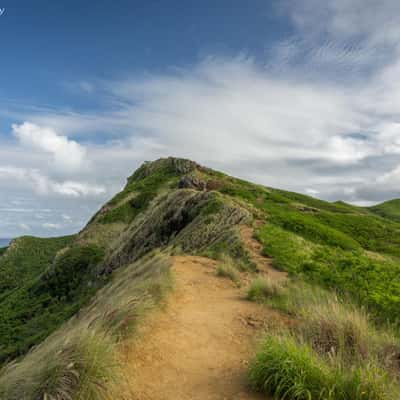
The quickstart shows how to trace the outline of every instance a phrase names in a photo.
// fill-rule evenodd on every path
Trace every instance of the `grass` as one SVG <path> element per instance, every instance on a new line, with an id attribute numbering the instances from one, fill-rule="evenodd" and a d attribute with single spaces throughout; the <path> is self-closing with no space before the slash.
<path id="1" fill-rule="evenodd" d="M 88 364 L 92 353 L 108 358 L 104 348 L 113 346 L 135 329 L 142 316 L 162 298 L 166 286 L 164 274 L 154 273 L 153 262 L 143 260 L 138 264 L 126 264 L 155 248 L 172 245 L 187 253 L 207 255 L 221 261 L 217 273 L 236 281 L 240 271 L 255 271 L 255 267 L 240 239 L 236 225 L 250 222 L 252 217 L 268 222 L 258 231 L 258 238 L 263 245 L 265 254 L 272 257 L 276 268 L 288 271 L 290 276 L 307 282 L 277 286 L 267 281 L 255 280 L 248 291 L 248 299 L 269 304 L 288 314 L 297 322 L 295 330 L 278 346 L 288 360 L 293 356 L 293 362 L 308 360 L 304 370 L 310 379 L 305 386 L 293 374 L 293 389 L 287 396 L 307 396 L 307 391 L 324 399 L 330 392 L 339 398 L 366 398 L 374 399 L 376 388 L 381 387 L 382 397 L 388 392 L 399 353 L 398 341 L 391 329 L 377 329 L 375 322 L 400 321 L 400 223 L 397 200 L 370 208 L 357 207 L 340 202 L 330 203 L 303 195 L 256 185 L 198 166 L 187 160 L 168 158 L 145 164 L 130 177 L 124 190 L 111 199 L 78 236 L 51 239 L 23 238 L 16 241 L 6 252 L 0 251 L 0 360 L 4 361 L 24 353 L 47 337 L 46 341 L 31 350 L 26 358 L 3 371 L 0 380 L 0 397 L 36 399 L 44 397 L 43 387 L 54 397 L 54 388 L 62 388 L 61 382 L 67 382 L 75 396 L 93 396 L 88 393 L 80 395 L 80 386 Z M 207 183 L 207 192 L 177 189 L 180 177 L 189 174 Z M 114 268 L 120 266 L 110 283 L 98 277 L 99 268 L 107 268 L 112 260 Z M 101 385 L 110 378 L 91 370 L 86 374 L 93 377 L 93 387 L 101 392 Z M 68 326 L 52 332 L 73 315 L 77 315 Z M 312 366 L 318 365 L 325 374 L 319 377 Z M 322 380 L 318 385 L 322 392 L 313 392 L 313 383 Z M 301 355 L 294 354 L 294 344 L 301 350 Z M 97 364 L 111 365 L 113 360 L 108 360 Z M 90 342 L 94 346 L 84 358 L 85 350 L 90 348 Z M 336 384 L 333 390 L 330 384 L 333 375 Z M 351 369 L 345 370 L 344 363 L 350 363 Z M 224 259 L 227 254 L 236 262 Z M 319 287 L 335 291 L 335 295 Z"/>
<path id="2" fill-rule="evenodd" d="M 369 210 L 376 214 L 389 219 L 396 221 L 400 221 L 400 201 L 399 199 L 395 199 L 393 200 L 387 201 L 383 203 L 370 207 Z"/>
<path id="3" fill-rule="evenodd" d="M 23 354 L 50 334 L 88 302 L 90 298 L 105 282 L 101 279 L 95 280 L 93 271 L 103 257 L 103 250 L 93 245 L 80 246 L 74 245 L 60 253 L 53 262 L 44 272 L 8 294 L 0 304 L 0 362 L 4 362 L 9 359 Z"/>
<path id="4" fill-rule="evenodd" d="M 289 333 L 267 335 L 256 358 L 252 363 L 249 374 L 250 383 L 256 390 L 271 394 L 279 398 L 298 400 L 393 400 L 398 398 L 399 390 L 395 383 L 382 368 L 371 363 L 363 368 L 341 364 L 334 356 L 331 360 L 320 357 L 310 345 Z"/>
<path id="5" fill-rule="evenodd" d="M 290 399 L 370 399 L 395 399 L 400 395 L 398 378 L 399 370 L 398 357 L 400 353 L 400 341 L 389 326 L 378 329 L 366 311 L 350 302 L 340 299 L 331 292 L 299 282 L 290 282 L 275 292 L 270 290 L 264 298 L 271 306 L 292 316 L 294 323 L 285 331 L 268 332 L 250 369 L 250 381 L 257 390 Z"/>
<path id="6" fill-rule="evenodd" d="M 273 258 L 275 267 L 287 271 L 293 276 L 301 277 L 307 281 L 332 289 L 343 295 L 349 295 L 359 304 L 364 306 L 380 320 L 390 319 L 394 322 L 400 318 L 399 310 L 400 300 L 400 284 L 397 278 L 400 272 L 400 264 L 390 257 L 384 256 L 377 258 L 362 250 L 343 250 L 342 248 L 313 243 L 293 233 L 272 224 L 267 224 L 258 232 L 258 237 L 264 246 L 264 252 Z"/>
<path id="7" fill-rule="evenodd" d="M 51 263 L 58 251 L 67 246 L 74 240 L 75 236 L 68 236 L 56 238 L 49 238 L 45 239 L 26 236 L 16 239 L 9 248 L 7 254 L 0 258 L 0 300 L 8 295 L 7 293 L 34 279 L 46 269 Z"/>
<path id="8" fill-rule="evenodd" d="M 115 348 L 127 336 L 133 333 L 147 311 L 159 304 L 172 285 L 169 269 L 170 265 L 168 259 L 160 254 L 153 254 L 116 272 L 109 284 L 100 289 L 91 303 L 38 346 L 34 348 L 23 358 L 7 365 L 0 371 L 0 398 L 10 400 L 32 400 L 45 399 L 68 400 L 101 400 L 110 398 L 109 389 L 119 384 L 120 374 Z"/>
<path id="9" fill-rule="evenodd" d="M 241 286 L 241 281 L 239 273 L 237 267 L 236 267 L 234 262 L 230 257 L 226 256 L 220 261 L 220 262 L 217 266 L 216 270 L 216 274 L 218 277 L 222 277 L 230 279 L 233 282 L 239 287 Z"/>
<path id="10" fill-rule="evenodd" d="M 262 303 L 267 301 L 268 299 L 275 298 L 283 289 L 282 284 L 277 284 L 279 283 L 274 282 L 267 278 L 259 277 L 252 281 L 251 285 L 248 289 L 246 298 L 251 301 L 254 301 Z"/>

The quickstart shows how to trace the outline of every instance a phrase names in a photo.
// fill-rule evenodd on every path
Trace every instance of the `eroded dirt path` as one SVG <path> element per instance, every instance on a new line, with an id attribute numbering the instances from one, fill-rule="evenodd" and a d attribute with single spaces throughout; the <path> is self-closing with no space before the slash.
<path id="1" fill-rule="evenodd" d="M 138 339 L 124 347 L 123 352 L 131 387 L 135 394 L 131 399 L 142 400 L 260 400 L 266 398 L 251 391 L 246 384 L 246 374 L 249 360 L 251 359 L 258 332 L 266 319 L 270 320 L 280 316 L 259 305 L 243 300 L 243 292 L 227 279 L 215 277 L 216 262 L 207 258 L 190 256 L 177 256 L 172 258 L 176 284 L 175 292 L 170 295 L 166 308 L 149 317 Z"/>
<path id="2" fill-rule="evenodd" d="M 287 279 L 287 273 L 283 271 L 280 271 L 272 267 L 272 259 L 268 257 L 262 255 L 262 247 L 261 243 L 257 241 L 254 237 L 254 231 L 252 227 L 247 225 L 241 225 L 240 228 L 240 232 L 242 239 L 248 250 L 252 259 L 257 265 L 261 273 L 265 275 L 273 281 L 281 282 Z"/>

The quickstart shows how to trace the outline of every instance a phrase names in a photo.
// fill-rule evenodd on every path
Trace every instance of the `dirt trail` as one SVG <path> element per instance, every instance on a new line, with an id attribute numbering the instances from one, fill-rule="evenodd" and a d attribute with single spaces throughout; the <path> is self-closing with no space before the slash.
<path id="1" fill-rule="evenodd" d="M 262 255 L 262 245 L 254 237 L 254 231 L 252 227 L 243 224 L 240 228 L 240 232 L 242 239 L 248 250 L 252 259 L 257 265 L 261 273 L 267 275 L 271 280 L 276 281 L 283 281 L 287 279 L 287 273 L 283 271 L 276 270 L 272 265 L 272 259 L 268 257 Z"/>
<path id="2" fill-rule="evenodd" d="M 243 300 L 245 289 L 239 289 L 229 279 L 216 277 L 216 262 L 208 258 L 191 256 L 174 256 L 173 261 L 173 270 L 175 277 L 175 290 L 169 297 L 166 307 L 148 318 L 137 339 L 125 345 L 121 352 L 124 359 L 126 377 L 134 394 L 129 396 L 129 400 L 264 400 L 265 397 L 251 391 L 246 382 L 246 376 L 249 361 L 252 357 L 258 334 L 266 321 L 269 325 L 283 323 L 280 315 L 261 305 Z M 272 269 L 269 260 L 261 256 L 257 241 L 253 238 L 252 229 L 241 227 L 241 232 L 254 260 L 258 265 L 262 273 L 268 273 L 272 279 L 283 279 L 285 275 Z"/>

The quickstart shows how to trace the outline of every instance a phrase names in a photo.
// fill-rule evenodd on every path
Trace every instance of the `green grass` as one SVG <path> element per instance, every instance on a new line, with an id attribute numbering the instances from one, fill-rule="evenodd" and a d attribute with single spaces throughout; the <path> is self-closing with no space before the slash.
<path id="1" fill-rule="evenodd" d="M 399 199 L 395 199 L 370 207 L 369 208 L 370 211 L 385 218 L 387 218 L 395 221 L 400 222 L 400 201 Z"/>
<path id="2" fill-rule="evenodd" d="M 332 293 L 300 282 L 290 282 L 278 291 L 270 293 L 266 300 L 272 307 L 287 313 L 297 321 L 286 330 L 271 328 L 264 338 L 256 358 L 251 365 L 249 378 L 254 388 L 260 391 L 289 399 L 397 399 L 400 393 L 398 380 L 399 368 L 397 357 L 400 352 L 400 342 L 389 326 L 378 329 L 367 313 L 362 309 L 349 302 L 340 299 Z"/>
<path id="3" fill-rule="evenodd" d="M 254 301 L 262 303 L 267 301 L 268 299 L 275 298 L 283 289 L 282 284 L 277 283 L 270 280 L 271 279 L 259 277 L 252 281 L 247 291 L 247 295 L 246 296 L 247 300 Z"/>
<path id="4" fill-rule="evenodd" d="M 362 250 L 343 250 L 342 248 L 319 244 L 306 240 L 300 236 L 272 224 L 267 224 L 259 231 L 258 238 L 263 244 L 265 253 L 273 258 L 275 267 L 287 271 L 293 275 L 300 276 L 306 280 L 335 290 L 343 295 L 350 295 L 360 304 L 365 306 L 381 320 L 388 319 L 395 321 L 400 318 L 400 282 L 397 277 L 400 273 L 400 264 L 389 257 L 383 257 L 375 259 Z"/>
<path id="5" fill-rule="evenodd" d="M 275 267 L 309 284 L 278 287 L 267 281 L 255 280 L 248 291 L 248 299 L 266 303 L 309 325 L 298 324 L 298 330 L 280 347 L 286 358 L 295 357 L 292 340 L 302 352 L 296 362 L 305 358 L 310 367 L 308 385 L 321 379 L 326 385 L 318 384 L 319 388 L 329 388 L 332 375 L 341 389 L 332 389 L 337 398 L 360 398 L 363 389 L 369 399 L 390 397 L 376 397 L 374 390 L 379 386 L 384 396 L 390 386 L 384 375 L 391 372 L 390 352 L 398 350 L 396 336 L 389 331 L 382 332 L 375 327 L 374 322 L 400 321 L 400 201 L 389 202 L 370 208 L 357 207 L 341 202 L 330 203 L 301 194 L 256 185 L 198 166 L 190 161 L 170 158 L 144 164 L 130 177 L 124 190 L 109 201 L 78 236 L 52 239 L 21 238 L 5 252 L 0 248 L 0 362 L 22 354 L 48 336 L 72 315 L 76 315 L 95 296 L 92 311 L 102 308 L 105 314 L 97 316 L 96 331 L 89 330 L 94 342 L 98 339 L 100 358 L 102 338 L 106 332 L 106 339 L 123 336 L 134 330 L 140 317 L 163 295 L 164 281 L 151 274 L 139 284 L 136 278 L 147 276 L 142 267 L 124 269 L 129 261 L 158 247 L 177 246 L 187 253 L 207 255 L 221 261 L 217 273 L 234 278 L 235 271 L 255 271 L 256 267 L 243 244 L 236 225 L 249 222 L 253 218 L 267 222 L 257 233 L 265 254 L 272 257 Z M 73 347 L 66 347 L 65 362 L 49 364 L 51 379 L 36 387 L 60 387 L 55 382 L 75 379 L 66 368 L 72 355 L 82 354 L 78 340 L 73 335 Z M 180 177 L 188 174 L 208 183 L 209 193 L 177 190 Z M 129 303 L 107 304 L 97 294 L 114 300 L 121 286 L 129 287 L 132 279 L 136 285 Z M 110 270 L 118 266 L 127 281 L 112 289 L 98 273 Z M 349 354 L 365 354 L 369 357 L 351 357 L 352 366 L 347 377 L 343 368 L 344 354 Z M 320 288 L 333 290 L 339 299 L 351 299 L 357 306 L 344 305 L 333 301 L 328 291 Z M 335 349 L 335 364 L 328 360 L 325 348 L 331 348 Z M 293 376 L 292 385 L 305 395 L 300 381 Z M 235 260 L 234 265 L 227 268 L 224 259 L 226 255 Z M 324 376 L 314 373 L 313 365 L 321 366 Z M 305 311 L 305 305 L 315 313 L 312 319 Z M 16 375 L 7 375 L 15 387 Z M 353 351 L 346 347 L 351 336 Z M 55 353 L 43 353 L 43 360 Z M 37 373 L 43 377 L 47 375 L 39 369 Z M 64 348 L 58 341 L 54 348 Z M 79 393 L 78 382 L 73 393 Z M 30 373 L 17 369 L 22 375 Z M 366 329 L 367 336 L 359 332 Z M 330 389 L 322 392 L 325 397 Z"/>
<path id="6" fill-rule="evenodd" d="M 397 385 L 382 368 L 371 363 L 365 368 L 360 368 L 355 366 L 343 365 L 333 357 L 329 360 L 321 357 L 314 351 L 310 345 L 288 333 L 267 335 L 256 358 L 252 363 L 249 374 L 250 383 L 257 390 L 283 399 L 294 400 L 393 400 L 398 398 L 399 392 Z"/>
<path id="7" fill-rule="evenodd" d="M 103 254 L 102 250 L 93 245 L 81 246 L 75 245 L 60 254 L 48 268 L 39 276 L 8 294 L 0 304 L 0 362 L 4 362 L 11 357 L 16 357 L 26 352 L 29 348 L 38 343 L 46 337 L 82 307 L 103 283 L 103 281 L 93 279 L 93 269 L 102 260 Z"/>
<path id="8" fill-rule="evenodd" d="M 33 349 L 23 358 L 6 365 L 0 372 L 0 398 L 10 400 L 36 400 L 40 399 L 75 400 L 102 400 L 115 398 L 110 392 L 113 387 L 120 387 L 121 383 L 116 348 L 122 339 L 133 333 L 147 311 L 157 306 L 172 287 L 172 283 L 169 270 L 170 264 L 167 258 L 160 254 L 152 254 L 135 263 L 122 268 L 114 273 L 110 282 L 97 292 L 91 303 L 38 346 Z"/>
<path id="9" fill-rule="evenodd" d="M 9 291 L 17 288 L 29 281 L 35 278 L 47 268 L 50 264 L 59 250 L 69 245 L 74 240 L 74 236 L 70 236 L 45 239 L 26 236 L 20 238 L 13 243 L 6 255 L 0 258 L 0 300 L 7 295 Z"/>

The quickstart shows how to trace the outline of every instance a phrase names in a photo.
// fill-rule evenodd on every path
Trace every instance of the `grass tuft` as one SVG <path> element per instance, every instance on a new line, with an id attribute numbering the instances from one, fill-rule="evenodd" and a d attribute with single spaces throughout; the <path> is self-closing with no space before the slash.
<path id="1" fill-rule="evenodd" d="M 251 284 L 247 292 L 246 298 L 251 301 L 255 301 L 261 303 L 266 301 L 279 295 L 283 289 L 281 284 L 274 282 L 267 278 L 256 278 Z"/>
<path id="2" fill-rule="evenodd" d="M 236 267 L 234 262 L 230 257 L 226 256 L 224 256 L 219 264 L 216 269 L 216 274 L 219 278 L 220 277 L 228 278 L 233 282 L 239 287 L 241 286 L 241 281 L 239 273 Z"/>
<path id="3" fill-rule="evenodd" d="M 257 390 L 265 393 L 269 393 L 279 398 L 294 400 L 395 400 L 399 393 L 398 388 L 387 372 L 381 367 L 371 361 L 367 366 L 361 367 L 341 363 L 341 359 L 334 357 L 327 359 L 322 357 L 306 342 L 290 333 L 268 334 L 256 358 L 252 363 L 249 374 L 249 379 L 252 386 Z"/>

